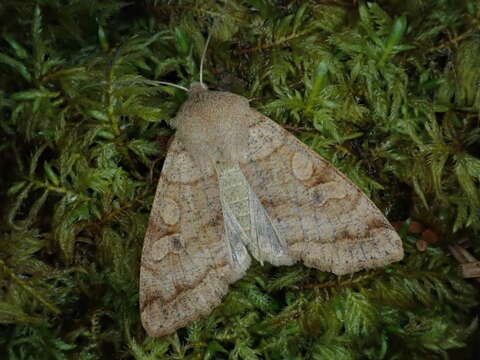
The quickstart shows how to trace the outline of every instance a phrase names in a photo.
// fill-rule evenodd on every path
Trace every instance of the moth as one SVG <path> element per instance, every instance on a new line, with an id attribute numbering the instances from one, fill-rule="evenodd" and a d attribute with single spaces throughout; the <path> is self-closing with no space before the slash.
<path id="1" fill-rule="evenodd" d="M 242 277 L 254 258 L 261 263 L 268 262 L 276 266 L 293 264 L 301 260 L 306 266 L 341 275 L 388 264 L 404 258 L 401 240 L 381 211 L 351 182 L 332 165 L 272 120 L 249 106 L 249 99 L 229 92 L 210 91 L 201 82 L 192 84 L 188 92 L 188 99 L 182 106 L 172 124 L 176 132 L 170 144 L 158 184 L 143 247 L 140 278 L 140 307 L 142 324 L 150 336 L 161 336 L 169 334 L 201 317 L 209 314 L 227 292 L 229 285 Z"/>

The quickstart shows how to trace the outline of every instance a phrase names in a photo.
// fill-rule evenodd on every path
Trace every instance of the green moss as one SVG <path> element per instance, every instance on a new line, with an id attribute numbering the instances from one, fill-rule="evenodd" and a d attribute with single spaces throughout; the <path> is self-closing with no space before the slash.
<path id="1" fill-rule="evenodd" d="M 447 358 L 451 350 L 463 347 L 476 326 L 477 291 L 461 277 L 445 246 L 460 240 L 469 240 L 478 256 L 480 155 L 479 113 L 480 109 L 480 6 L 476 0 L 420 0 L 371 3 L 360 1 L 273 2 L 268 0 L 122 3 L 113 1 L 4 1 L 0 5 L 0 162 L 1 231 L 0 248 L 0 346 L 3 358 L 14 359 L 421 359 Z M 139 262 L 145 229 L 170 130 L 168 124 L 186 97 L 180 90 L 156 84 L 157 79 L 187 86 L 197 78 L 200 58 L 208 33 L 213 35 L 207 54 L 205 80 L 213 88 L 231 89 L 253 99 L 252 105 L 277 121 L 342 170 L 377 203 L 392 221 L 414 218 L 436 230 L 444 241 L 422 253 L 415 248 L 416 237 L 401 228 L 407 256 L 403 262 L 341 278 L 300 266 L 278 268 L 256 265 L 236 284 L 211 316 L 160 340 L 147 337 L 139 324 L 138 297 Z"/>

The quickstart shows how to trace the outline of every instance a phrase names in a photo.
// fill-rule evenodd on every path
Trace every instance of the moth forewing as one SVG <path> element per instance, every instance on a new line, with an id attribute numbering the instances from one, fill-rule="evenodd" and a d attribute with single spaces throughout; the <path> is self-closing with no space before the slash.
<path id="1" fill-rule="evenodd" d="M 229 284 L 243 276 L 250 262 L 249 257 L 244 257 L 238 262 L 232 262 L 232 251 L 226 242 L 225 235 L 224 219 L 220 202 L 218 180 L 216 174 L 207 169 L 202 169 L 196 166 L 193 159 L 178 140 L 174 139 L 171 143 L 158 184 L 143 248 L 140 278 L 140 306 L 142 322 L 149 335 L 154 336 L 166 335 L 208 313 L 219 303 L 226 292 Z"/>
<path id="2" fill-rule="evenodd" d="M 250 264 L 252 256 L 261 262 L 266 261 L 276 265 L 289 265 L 301 259 L 305 265 L 340 274 L 344 274 L 397 261 L 403 257 L 401 240 L 376 206 L 354 185 L 329 163 L 271 120 L 249 107 L 247 98 L 226 92 L 207 91 L 202 85 L 193 85 L 187 100 L 175 118 L 176 136 L 169 149 L 159 182 L 151 213 L 143 250 L 140 280 L 140 305 L 143 325 L 150 335 L 159 336 L 168 334 L 211 312 L 228 290 L 228 285 L 242 277 Z"/>
<path id="3" fill-rule="evenodd" d="M 403 258 L 403 249 L 399 236 L 377 207 L 352 183 L 332 165 L 269 118 L 254 110 L 250 110 L 249 148 L 245 162 L 240 165 L 248 182 L 264 207 L 271 219 L 276 232 L 287 244 L 289 255 L 294 258 L 303 261 L 305 265 L 340 274 L 351 273 L 362 269 L 385 265 Z"/>

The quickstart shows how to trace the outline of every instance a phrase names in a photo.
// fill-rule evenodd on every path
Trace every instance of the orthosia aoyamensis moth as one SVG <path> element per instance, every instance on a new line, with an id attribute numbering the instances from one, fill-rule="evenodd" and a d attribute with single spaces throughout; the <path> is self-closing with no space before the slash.
<path id="1" fill-rule="evenodd" d="M 220 303 L 230 284 L 241 278 L 249 267 L 252 259 L 277 265 L 289 265 L 301 261 L 307 266 L 341 275 L 380 266 L 402 259 L 403 252 L 401 240 L 381 211 L 351 182 L 332 165 L 269 118 L 250 107 L 248 99 L 232 93 L 208 90 L 202 82 L 191 84 L 188 99 L 182 106 L 172 124 L 177 131 L 170 144 L 158 184 L 143 248 L 140 281 L 140 307 L 142 324 L 150 336 L 164 336 L 208 314 Z"/>

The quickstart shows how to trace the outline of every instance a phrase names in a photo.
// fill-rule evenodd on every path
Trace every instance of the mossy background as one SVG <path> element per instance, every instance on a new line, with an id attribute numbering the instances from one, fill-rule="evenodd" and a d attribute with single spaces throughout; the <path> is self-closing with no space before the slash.
<path id="1" fill-rule="evenodd" d="M 463 280 L 446 246 L 460 242 L 479 257 L 480 217 L 480 129 L 480 3 L 476 0 L 404 0 L 371 2 L 339 0 L 295 1 L 252 0 L 232 1 L 176 1 L 2 0 L 0 4 L 0 192 L 2 220 L 0 224 L 0 359 L 372 359 L 474 359 L 478 292 L 474 282 Z M 138 298 L 139 261 L 148 217 L 171 130 L 168 124 L 187 95 L 183 91 L 154 82 L 168 81 L 185 86 L 198 79 L 200 59 L 208 34 L 213 35 L 206 57 L 205 78 L 210 88 L 230 90 L 252 99 L 252 106 L 274 119 L 339 168 L 374 200 L 391 221 L 405 221 L 400 229 L 406 253 L 403 262 L 341 278 L 298 265 L 291 267 L 253 266 L 246 277 L 232 286 L 222 305 L 210 316 L 166 338 L 148 338 L 139 323 Z M 422 222 L 442 239 L 422 253 L 415 246 L 418 236 L 406 231 L 411 220 Z"/>

